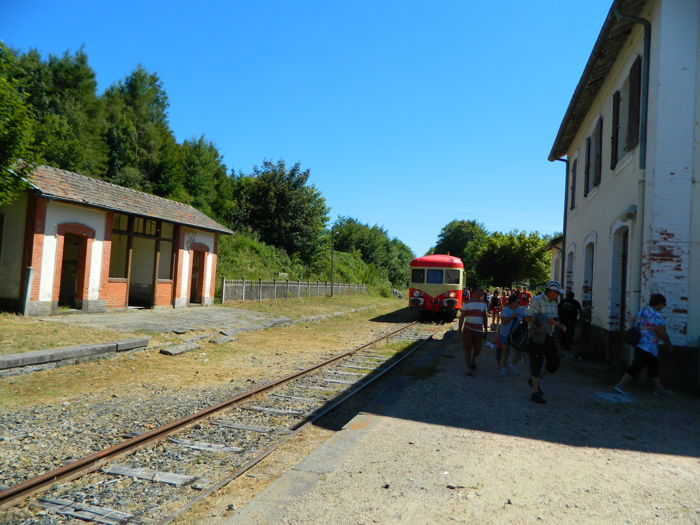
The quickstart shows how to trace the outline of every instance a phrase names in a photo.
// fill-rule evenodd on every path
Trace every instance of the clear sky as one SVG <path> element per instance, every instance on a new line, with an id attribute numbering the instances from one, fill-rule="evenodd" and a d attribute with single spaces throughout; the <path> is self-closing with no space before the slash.
<path id="1" fill-rule="evenodd" d="M 556 132 L 612 1 L 510 0 L 495 2 L 446 0 L 438 2 L 407 0 L 305 0 L 121 2 L 22 0 L 0 1 L 0 40 L 22 52 L 36 47 L 44 56 L 76 50 L 83 44 L 102 91 L 141 65 L 160 76 L 170 100 L 169 119 L 178 141 L 203 135 L 218 147 L 228 168 L 246 172 L 266 159 L 296 162 L 311 170 L 311 182 L 321 191 L 331 210 L 331 218 L 348 215 L 370 225 L 378 224 L 422 255 L 435 241 L 441 228 L 453 219 L 477 219 L 491 232 L 518 229 L 551 233 L 562 231 L 564 163 L 546 161 Z"/>

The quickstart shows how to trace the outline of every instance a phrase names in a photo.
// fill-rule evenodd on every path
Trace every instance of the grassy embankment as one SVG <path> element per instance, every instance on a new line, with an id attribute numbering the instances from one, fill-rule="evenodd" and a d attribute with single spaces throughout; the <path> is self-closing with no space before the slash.
<path id="1" fill-rule="evenodd" d="M 284 278 L 294 281 L 330 281 L 330 250 L 319 262 L 316 269 L 310 269 L 295 258 L 289 256 L 285 251 L 261 242 L 251 234 L 243 232 L 220 238 L 219 249 L 217 295 L 220 296 L 221 277 L 236 279 L 259 279 L 268 280 Z M 392 287 L 391 283 L 374 266 L 363 261 L 359 253 L 334 252 L 334 282 L 356 284 L 368 284 L 371 295 L 389 297 Z"/>

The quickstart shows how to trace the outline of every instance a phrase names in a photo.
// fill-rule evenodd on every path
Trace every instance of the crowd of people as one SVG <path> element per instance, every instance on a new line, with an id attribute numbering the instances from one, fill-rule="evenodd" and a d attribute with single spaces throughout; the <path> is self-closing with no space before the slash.
<path id="1" fill-rule="evenodd" d="M 458 326 L 462 337 L 462 344 L 468 376 L 476 376 L 477 360 L 490 328 L 496 332 L 495 347 L 498 366 L 501 375 L 519 375 L 518 363 L 522 360 L 527 360 L 529 364 L 528 384 L 531 390 L 530 399 L 539 404 L 546 403 L 541 384 L 542 377 L 556 372 L 560 365 L 559 345 L 567 350 L 571 349 L 577 324 L 584 312 L 573 291 L 567 291 L 562 299 L 562 287 L 558 281 L 549 281 L 540 293 L 534 295 L 525 287 L 497 289 L 491 290 L 476 286 L 463 292 L 463 302 Z M 663 342 L 671 350 L 671 344 L 665 329 L 665 323 L 660 313 L 667 301 L 661 294 L 652 294 L 649 304 L 635 316 L 634 325 L 640 333 L 639 342 L 635 344 L 634 360 L 614 389 L 620 394 L 629 395 L 627 387 L 637 376 L 642 369 L 647 368 L 656 393 L 662 395 L 672 394 L 661 385 L 658 370 L 659 342 Z"/>

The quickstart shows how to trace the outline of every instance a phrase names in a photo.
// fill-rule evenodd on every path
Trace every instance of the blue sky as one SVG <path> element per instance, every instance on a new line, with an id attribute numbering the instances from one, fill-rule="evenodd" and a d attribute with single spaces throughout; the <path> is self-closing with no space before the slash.
<path id="1" fill-rule="evenodd" d="M 179 141 L 203 135 L 218 147 L 228 168 L 246 172 L 266 159 L 300 163 L 311 170 L 311 181 L 327 200 L 333 218 L 347 216 L 381 226 L 421 255 L 434 243 L 441 228 L 453 219 L 477 219 L 490 231 L 526 230 L 553 233 L 562 230 L 564 163 L 546 161 L 556 132 L 612 1 L 508 0 L 500 3 L 469 1 L 305 1 L 101 2 L 26 0 L 0 3 L 0 39 L 23 52 L 34 47 L 44 55 L 75 51 L 83 44 L 102 90 L 128 75 L 139 64 L 160 76 L 170 100 L 169 122 Z"/>

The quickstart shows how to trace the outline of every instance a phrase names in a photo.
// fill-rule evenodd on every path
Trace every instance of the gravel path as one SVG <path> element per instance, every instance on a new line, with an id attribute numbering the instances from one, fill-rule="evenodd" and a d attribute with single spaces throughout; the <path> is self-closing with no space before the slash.
<path id="1" fill-rule="evenodd" d="M 697 399 L 680 396 L 659 400 L 640 387 L 631 402 L 624 403 L 597 379 L 603 372 L 596 365 L 564 358 L 560 372 L 542 382 L 548 403 L 540 406 L 530 401 L 524 376 L 499 376 L 493 350 L 486 350 L 480 358 L 476 378 L 467 377 L 456 337 L 448 336 L 444 341 L 433 344 L 422 360 L 407 369 L 407 375 L 397 378 L 376 401 L 306 460 L 290 471 L 234 516 L 227 524 L 254 523 L 316 524 L 567 523 L 700 523 L 700 429 Z"/>

